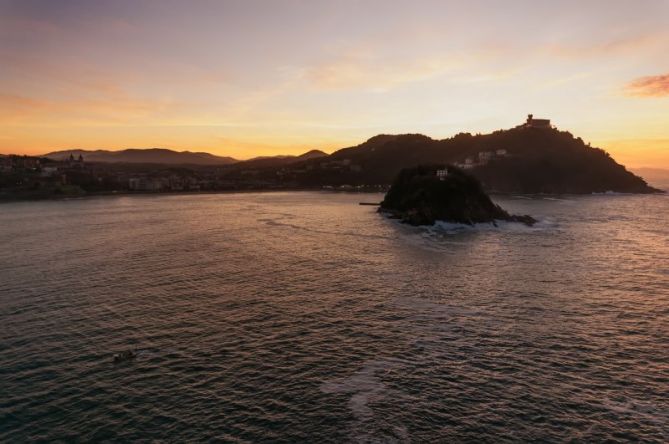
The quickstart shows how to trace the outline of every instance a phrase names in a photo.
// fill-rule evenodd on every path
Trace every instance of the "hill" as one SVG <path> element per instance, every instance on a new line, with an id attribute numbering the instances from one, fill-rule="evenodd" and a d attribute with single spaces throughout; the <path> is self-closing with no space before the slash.
<path id="1" fill-rule="evenodd" d="M 237 160 L 230 157 L 226 157 L 216 156 L 208 153 L 184 151 L 180 152 L 167 149 L 157 148 L 149 149 L 127 149 L 119 151 L 97 150 L 93 151 L 85 150 L 67 150 L 48 153 L 43 156 L 54 160 L 66 160 L 71 154 L 75 157 L 82 155 L 85 161 L 90 162 L 113 163 L 144 163 L 148 164 L 217 165 L 225 165 L 237 162 Z"/>
<path id="2" fill-rule="evenodd" d="M 259 168 L 276 167 L 293 164 L 302 161 L 322 158 L 328 156 L 328 154 L 319 150 L 311 150 L 309 151 L 297 156 L 291 155 L 267 156 L 256 157 L 245 161 L 238 162 L 235 166 L 242 168 Z"/>
<path id="3" fill-rule="evenodd" d="M 295 157 L 297 158 L 295 159 L 300 160 L 316 159 L 319 158 L 326 157 L 329 155 L 328 154 L 320 150 L 314 149 Z"/>
<path id="4" fill-rule="evenodd" d="M 487 191 L 510 193 L 522 193 L 579 194 L 612 191 L 617 192 L 646 193 L 659 191 L 650 186 L 640 177 L 627 170 L 602 149 L 592 147 L 570 133 L 552 128 L 536 128 L 521 126 L 515 128 L 477 135 L 462 133 L 448 139 L 435 140 L 421 134 L 389 135 L 376 136 L 357 146 L 339 150 L 327 157 L 295 164 L 293 169 L 283 172 L 282 177 L 288 177 L 301 186 L 326 185 L 389 185 L 401 169 L 426 164 L 453 164 L 466 170 L 480 180 Z"/>

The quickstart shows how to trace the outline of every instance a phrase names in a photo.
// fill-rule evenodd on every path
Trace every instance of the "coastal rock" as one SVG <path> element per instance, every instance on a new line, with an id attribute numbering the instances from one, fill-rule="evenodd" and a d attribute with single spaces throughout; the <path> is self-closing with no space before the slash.
<path id="1" fill-rule="evenodd" d="M 512 215 L 494 203 L 484 191 L 480 183 L 476 178 L 453 166 L 419 166 L 401 171 L 389 190 L 378 210 L 411 225 L 431 225 L 438 221 L 468 224 L 481 223 L 495 223 L 495 221 L 512 221 L 532 225 L 537 221 L 529 215 Z"/>

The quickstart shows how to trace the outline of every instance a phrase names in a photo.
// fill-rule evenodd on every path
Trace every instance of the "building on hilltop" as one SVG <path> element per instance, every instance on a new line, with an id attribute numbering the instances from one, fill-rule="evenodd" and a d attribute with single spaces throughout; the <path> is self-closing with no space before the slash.
<path id="1" fill-rule="evenodd" d="M 85 163 L 82 155 L 80 154 L 76 159 L 72 153 L 71 153 L 66 162 L 66 166 L 71 169 L 81 169 L 84 167 Z"/>
<path id="2" fill-rule="evenodd" d="M 523 126 L 527 128 L 539 128 L 548 129 L 552 128 L 551 124 L 549 119 L 535 119 L 532 114 L 528 114 L 528 116 L 526 122 Z"/>
<path id="3" fill-rule="evenodd" d="M 448 170 L 446 169 L 437 169 L 436 171 L 436 175 L 439 180 L 442 181 L 448 176 Z"/>
<path id="4" fill-rule="evenodd" d="M 485 164 L 489 162 L 495 155 L 495 153 L 491 151 L 486 151 L 482 152 L 479 152 L 478 155 L 479 161 L 481 164 Z"/>
<path id="5" fill-rule="evenodd" d="M 472 169 L 477 167 L 484 166 L 492 162 L 504 157 L 510 157 L 507 149 L 500 148 L 494 150 L 486 151 L 482 151 L 478 152 L 476 157 L 468 157 L 462 162 L 457 162 L 453 164 L 457 167 L 464 169 Z"/>

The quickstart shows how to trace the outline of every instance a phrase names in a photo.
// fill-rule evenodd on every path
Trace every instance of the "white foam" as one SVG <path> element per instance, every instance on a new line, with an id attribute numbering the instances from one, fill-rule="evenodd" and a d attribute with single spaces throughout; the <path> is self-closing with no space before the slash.
<path id="1" fill-rule="evenodd" d="M 593 195 L 606 195 L 621 196 L 635 194 L 635 193 L 616 192 L 609 190 L 610 191 L 600 192 L 596 192 L 590 193 Z"/>
<path id="2" fill-rule="evenodd" d="M 479 223 L 471 225 L 458 223 L 453 223 L 441 221 L 437 221 L 434 225 L 423 227 L 437 232 L 449 234 L 455 234 L 465 232 L 485 232 L 498 231 L 521 232 L 532 232 L 544 230 L 555 225 L 554 221 L 547 219 L 543 219 L 531 226 L 525 224 L 520 222 L 501 221 L 497 220 L 495 224 L 491 223 Z"/>
<path id="3" fill-rule="evenodd" d="M 573 200 L 560 198 L 552 197 L 544 197 L 541 199 L 550 201 L 567 202 L 573 202 Z"/>
<path id="4" fill-rule="evenodd" d="M 358 371 L 349 377 L 324 382 L 320 387 L 320 390 L 325 393 L 353 393 L 348 403 L 349 408 L 355 417 L 359 420 L 363 420 L 368 419 L 374 415 L 372 408 L 368 405 L 372 402 L 385 398 L 390 392 L 382 381 L 377 377 L 377 373 L 386 372 L 398 366 L 398 362 L 386 360 L 384 361 L 369 361 Z"/>
<path id="5" fill-rule="evenodd" d="M 554 230 L 558 225 L 552 218 L 545 218 L 540 220 L 532 226 L 517 222 L 496 221 L 497 227 L 491 223 L 482 223 L 471 225 L 437 221 L 434 225 L 410 226 L 402 224 L 396 220 L 391 221 L 402 227 L 401 237 L 402 241 L 412 246 L 429 251 L 439 252 L 450 251 L 454 245 L 458 245 L 469 241 L 462 236 L 468 234 L 497 233 L 501 235 L 518 233 L 523 234 L 530 234 Z"/>

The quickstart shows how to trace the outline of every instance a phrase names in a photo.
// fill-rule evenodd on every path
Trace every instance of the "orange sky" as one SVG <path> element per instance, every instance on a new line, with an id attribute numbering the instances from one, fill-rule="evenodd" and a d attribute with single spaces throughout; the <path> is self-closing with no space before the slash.
<path id="1" fill-rule="evenodd" d="M 50 1 L 0 0 L 0 153 L 39 154 L 64 148 L 111 149 L 154 147 L 202 151 L 242 158 L 264 155 L 299 153 L 314 148 L 330 151 L 361 142 L 378 133 L 420 132 L 435 138 L 446 138 L 460 131 L 485 132 L 517 125 L 530 111 L 605 149 L 626 166 L 669 168 L 669 29 L 669 1 L 510 2 L 500 3 L 478 0 L 468 2 L 345 0 L 336 2 L 295 0 L 267 1 Z"/>

